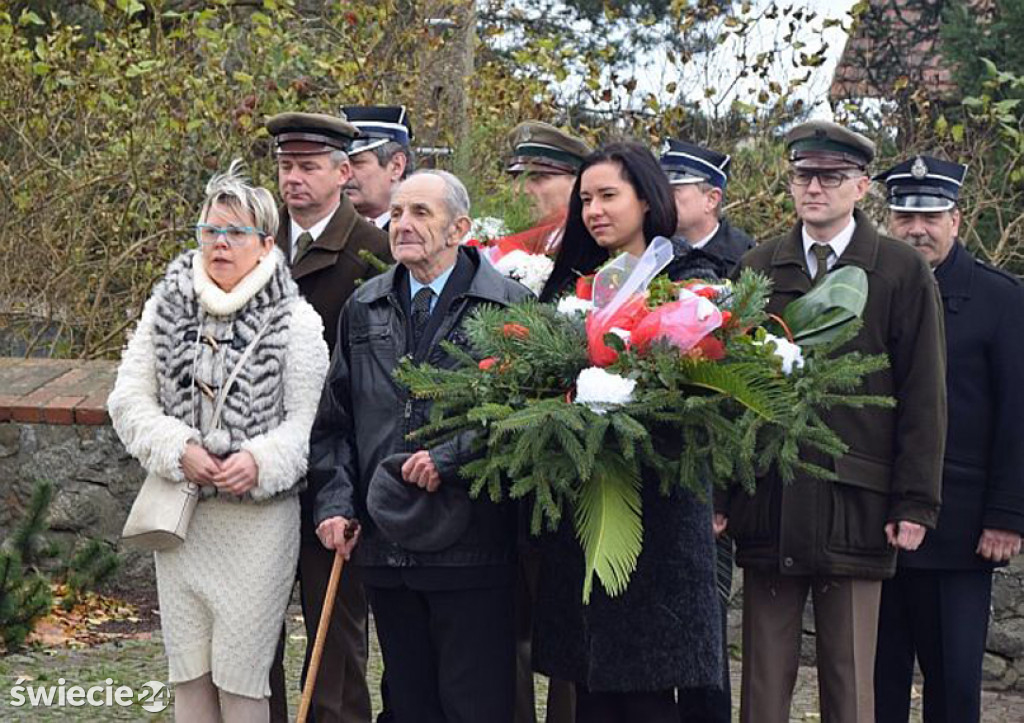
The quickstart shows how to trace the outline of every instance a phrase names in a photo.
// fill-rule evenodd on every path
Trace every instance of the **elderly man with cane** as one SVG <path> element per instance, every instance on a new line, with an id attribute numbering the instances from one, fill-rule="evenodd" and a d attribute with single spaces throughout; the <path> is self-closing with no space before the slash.
<path id="1" fill-rule="evenodd" d="M 499 274 L 471 248 L 459 246 L 470 226 L 468 193 L 457 177 L 442 171 L 419 171 L 397 187 L 391 202 L 390 244 L 397 266 L 359 287 L 342 313 L 339 335 L 312 439 L 311 474 L 319 483 L 315 515 L 318 536 L 326 547 L 339 551 L 358 567 L 373 607 L 395 715 L 400 722 L 511 723 L 515 685 L 513 586 L 515 575 L 516 519 L 514 506 L 470 498 L 457 470 L 472 457 L 470 440 L 461 436 L 425 449 L 408 440 L 408 434 L 428 422 L 431 402 L 413 398 L 391 376 L 402 356 L 444 367 L 457 363 L 441 346 L 442 340 L 467 347 L 463 324 L 474 309 L 484 304 L 508 305 L 529 298 L 530 291 Z M 346 540 L 351 520 L 360 520 L 361 532 Z"/>

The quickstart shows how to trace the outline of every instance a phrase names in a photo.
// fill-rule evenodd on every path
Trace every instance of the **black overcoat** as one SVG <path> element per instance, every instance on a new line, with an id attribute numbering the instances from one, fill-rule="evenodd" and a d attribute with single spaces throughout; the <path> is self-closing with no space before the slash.
<path id="1" fill-rule="evenodd" d="M 949 420 L 942 479 L 943 504 L 936 529 L 928 533 L 918 551 L 900 553 L 899 564 L 904 567 L 943 570 L 987 570 L 995 566 L 974 553 L 983 528 L 1024 532 L 1024 337 L 1024 287 L 1015 276 L 980 262 L 956 241 L 949 256 L 935 271 L 944 306 L 947 356 L 947 385 Z"/>
<path id="2" fill-rule="evenodd" d="M 581 605 L 584 558 L 571 521 L 565 519 L 557 532 L 543 535 L 539 542 L 541 565 L 534 611 L 533 668 L 551 677 L 581 683 L 595 691 L 660 691 L 673 688 L 718 688 L 722 682 L 722 628 L 715 576 L 715 553 L 709 502 L 676 488 L 668 498 L 660 494 L 657 475 L 645 472 L 641 495 L 643 522 L 642 551 L 626 592 L 611 599 L 596 580 L 589 606 Z M 670 278 L 690 278 L 692 269 L 683 256 L 667 268 Z"/>

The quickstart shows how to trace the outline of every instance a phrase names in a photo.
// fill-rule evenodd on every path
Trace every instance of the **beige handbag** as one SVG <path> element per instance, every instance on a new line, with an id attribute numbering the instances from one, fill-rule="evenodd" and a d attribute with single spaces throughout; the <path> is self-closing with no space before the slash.
<path id="1" fill-rule="evenodd" d="M 186 480 L 176 482 L 149 471 L 133 504 L 122 532 L 122 540 L 130 546 L 149 551 L 166 550 L 178 546 L 186 539 L 188 527 L 199 498 L 199 484 Z M 211 429 L 218 429 L 226 394 L 269 324 L 269 318 L 258 331 L 243 353 L 221 390 L 213 413 Z"/>

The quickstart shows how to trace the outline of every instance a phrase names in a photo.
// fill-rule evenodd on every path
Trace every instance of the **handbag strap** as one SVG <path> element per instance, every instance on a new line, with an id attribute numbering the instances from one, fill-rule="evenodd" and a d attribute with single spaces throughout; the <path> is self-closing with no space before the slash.
<path id="1" fill-rule="evenodd" d="M 218 395 L 211 422 L 211 429 L 217 429 L 219 425 L 221 413 L 229 390 L 234 383 L 242 367 L 251 355 L 260 339 L 271 323 L 272 314 L 258 330 L 242 354 L 220 391 Z"/>

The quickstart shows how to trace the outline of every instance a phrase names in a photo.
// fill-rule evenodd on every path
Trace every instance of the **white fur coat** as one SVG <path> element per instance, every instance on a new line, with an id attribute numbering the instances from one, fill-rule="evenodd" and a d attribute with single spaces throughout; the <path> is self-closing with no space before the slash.
<path id="1" fill-rule="evenodd" d="M 207 277 L 199 253 L 188 251 L 173 262 L 144 308 L 142 317 L 124 352 L 113 391 L 107 402 L 113 426 L 127 449 L 147 470 L 178 481 L 183 478 L 180 459 L 188 441 L 197 441 L 214 454 L 223 455 L 242 450 L 250 451 L 258 467 L 258 486 L 244 497 L 259 500 L 293 492 L 306 473 L 310 433 L 329 361 L 320 316 L 298 293 L 280 251 L 275 248 L 230 292 L 224 292 Z M 228 394 L 218 430 L 211 427 L 214 399 L 252 337 L 266 323 L 267 328 Z M 202 487 L 204 497 L 217 493 L 215 487 Z"/>

